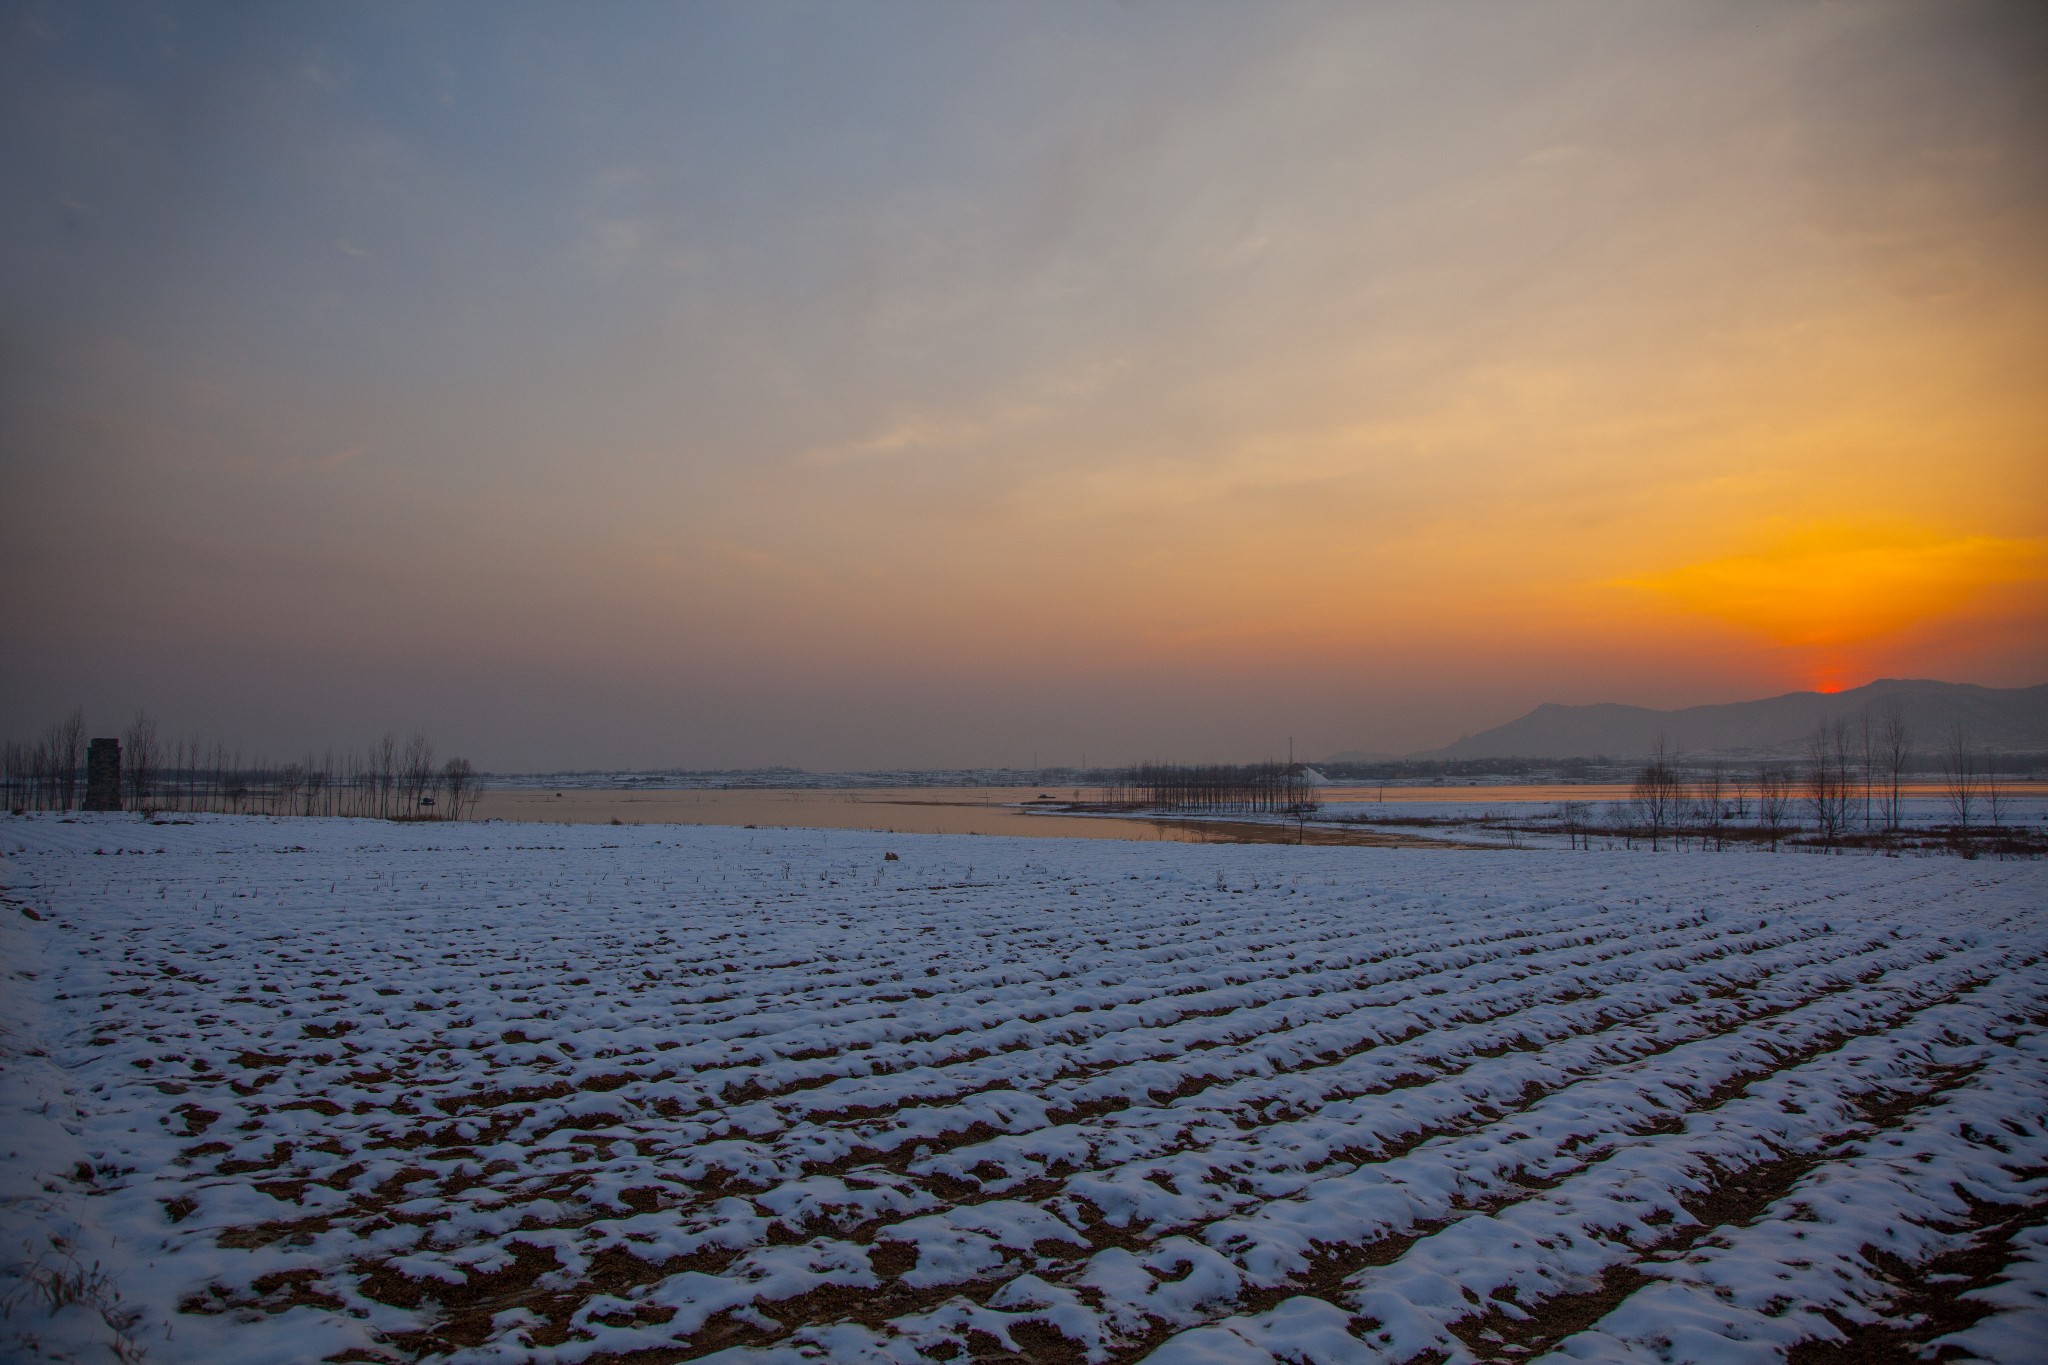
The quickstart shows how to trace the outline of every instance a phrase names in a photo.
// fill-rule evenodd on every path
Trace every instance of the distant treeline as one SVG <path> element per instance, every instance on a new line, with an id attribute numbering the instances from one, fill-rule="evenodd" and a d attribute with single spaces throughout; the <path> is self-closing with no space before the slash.
<path id="1" fill-rule="evenodd" d="M 1446 760 L 1404 760 L 1323 762 L 1314 766 L 1334 784 L 1364 786 L 1383 784 L 1507 778 L 1523 782 L 1560 781 L 1630 781 L 1644 760 L 1597 756 L 1562 759 L 1499 758 Z M 2048 753 L 2005 753 L 1996 756 L 2004 772 L 2021 775 L 2048 769 Z M 1909 754 L 1905 770 L 1919 780 L 1942 775 L 1942 758 L 1934 753 Z M 1699 757 L 1694 762 L 1717 762 L 1726 767 L 1756 766 L 1753 760 Z"/>
<path id="2" fill-rule="evenodd" d="M 156 720 L 142 712 L 121 734 L 120 799 L 124 809 L 146 813 L 185 812 L 456 820 L 468 817 L 481 790 L 480 779 L 467 758 L 437 760 L 431 740 L 419 733 L 402 742 L 389 734 L 360 749 L 311 755 L 286 764 L 250 757 L 220 742 L 193 738 L 162 740 Z M 0 743 L 0 799 L 10 811 L 75 809 L 84 801 L 86 732 L 82 709 L 50 724 L 38 739 Z"/>
<path id="3" fill-rule="evenodd" d="M 1387 783 L 1507 777 L 1525 781 L 1537 779 L 1588 780 L 1626 771 L 1630 764 L 1602 757 L 1556 760 L 1513 758 L 1446 760 L 1325 761 L 1314 766 L 1334 784 L 1366 786 Z"/>
<path id="4" fill-rule="evenodd" d="M 1114 804 L 1162 810 L 1247 813 L 1254 812 L 1293 812 L 1315 803 L 1315 790 L 1303 765 L 1270 762 L 1246 765 L 1186 765 L 1143 763 L 1120 773 L 1108 796 Z"/>

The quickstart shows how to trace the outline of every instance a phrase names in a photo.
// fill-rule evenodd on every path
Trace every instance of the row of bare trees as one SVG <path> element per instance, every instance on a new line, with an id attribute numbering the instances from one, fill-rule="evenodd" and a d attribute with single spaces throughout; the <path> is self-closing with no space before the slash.
<path id="1" fill-rule="evenodd" d="M 1315 806 L 1315 789 L 1303 764 L 1269 762 L 1245 765 L 1187 765 L 1144 763 L 1123 773 L 1109 795 L 1115 804 L 1176 812 L 1293 814 Z"/>
<path id="2" fill-rule="evenodd" d="M 1711 765 L 1699 772 L 1688 774 L 1681 759 L 1660 741 L 1652 757 L 1637 774 L 1628 800 L 1609 809 L 1608 822 L 1627 838 L 1647 838 L 1656 850 L 1669 839 L 1682 843 L 1690 836 L 1724 847 L 1732 827 L 1747 820 L 1775 835 L 1786 826 L 1792 787 L 1790 774 L 1779 765 L 1766 765 L 1753 771 Z M 1590 807 L 1585 803 L 1573 803 L 1565 815 L 1568 831 L 1575 836 L 1591 832 Z"/>
<path id="3" fill-rule="evenodd" d="M 1896 834 L 1904 828 L 1904 790 L 1913 759 L 1910 734 L 1895 707 L 1873 726 L 1867 713 L 1859 728 L 1841 720 L 1819 727 L 1807 743 L 1804 768 L 1805 804 L 1824 843 L 1831 844 L 1852 832 Z M 1939 792 L 1952 829 L 1965 835 L 1980 828 L 1997 831 L 2011 819 L 2010 787 L 1991 748 L 1975 746 L 1964 724 L 1957 719 L 1944 737 L 1936 768 Z"/>
<path id="4" fill-rule="evenodd" d="M 143 711 L 122 732 L 121 796 L 124 808 L 148 813 L 185 812 L 456 820 L 469 817 L 482 790 L 480 777 L 466 758 L 438 761 L 432 742 L 419 732 L 402 742 L 388 734 L 359 750 L 328 751 L 281 764 L 193 736 L 164 741 L 155 718 Z M 76 709 L 34 740 L 0 743 L 0 799 L 11 811 L 75 809 L 83 794 L 84 716 Z"/>
<path id="5" fill-rule="evenodd" d="M 81 793 L 81 779 L 86 740 L 83 710 L 76 710 L 51 724 L 34 740 L 0 744 L 0 778 L 9 808 L 68 809 L 76 805 Z"/>
<path id="6" fill-rule="evenodd" d="M 1943 796 L 1953 827 L 1966 833 L 1981 827 L 1995 832 L 2006 826 L 2011 820 L 2011 792 L 2005 777 L 2000 773 L 1994 753 L 1972 748 L 1961 725 L 1954 727 L 1944 747 L 1941 764 Z"/>
<path id="7" fill-rule="evenodd" d="M 1856 724 L 1841 719 L 1818 727 L 1806 742 L 1801 763 L 1765 763 L 1754 769 L 1731 769 L 1715 763 L 1689 773 L 1682 759 L 1661 742 L 1633 781 L 1629 799 L 1609 810 L 1610 831 L 1660 848 L 1668 841 L 1725 847 L 1732 838 L 1765 838 L 1774 849 L 1782 839 L 1810 828 L 1824 846 L 1834 848 L 1852 834 L 1896 836 L 1904 829 L 1908 774 L 1914 770 L 1913 737 L 1898 706 L 1872 717 L 1867 711 Z M 1939 764 L 1939 787 L 1950 818 L 1949 830 L 1967 839 L 1973 831 L 1997 832 L 2011 817 L 2010 789 L 1991 750 L 1975 747 L 1962 723 L 1956 722 L 1946 737 Z M 1592 829 L 1590 806 L 1570 802 L 1560 817 L 1575 847 Z"/>

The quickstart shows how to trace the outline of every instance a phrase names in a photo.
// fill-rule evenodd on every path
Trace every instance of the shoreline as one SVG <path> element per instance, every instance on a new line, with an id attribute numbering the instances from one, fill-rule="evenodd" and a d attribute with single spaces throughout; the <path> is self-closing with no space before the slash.
<path id="1" fill-rule="evenodd" d="M 1501 845 L 1311 823 L 1305 835 L 1292 824 L 1222 818 L 1179 818 L 1144 814 L 1072 813 L 1069 800 L 1038 799 L 1044 788 L 979 788 L 717 790 L 713 789 L 487 789 L 479 798 L 472 818 L 561 824 L 686 825 L 859 830 L 881 833 L 948 834 L 1214 844 L 1265 844 L 1489 850 Z"/>

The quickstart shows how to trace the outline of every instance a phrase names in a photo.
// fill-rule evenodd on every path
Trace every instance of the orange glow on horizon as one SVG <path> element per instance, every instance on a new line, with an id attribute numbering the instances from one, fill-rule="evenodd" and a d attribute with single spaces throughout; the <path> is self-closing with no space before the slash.
<path id="1" fill-rule="evenodd" d="M 1848 674 L 1837 668 L 1829 667 L 1822 670 L 1809 684 L 1809 690 L 1825 695 L 1832 695 L 1848 690 L 1853 684 L 1848 679 Z"/>
<path id="2" fill-rule="evenodd" d="M 1992 588 L 2048 579 L 2048 554 L 2040 541 L 1945 535 L 1921 528 L 1820 523 L 1783 533 L 1755 551 L 1687 565 L 1659 574 L 1617 581 L 1618 585 L 1648 590 L 1684 610 L 1729 622 L 1785 647 L 1833 649 L 1878 640 L 1924 624 L 1956 619 Z M 1847 685 L 1841 663 L 1819 665 L 1815 689 L 1830 693 Z"/>

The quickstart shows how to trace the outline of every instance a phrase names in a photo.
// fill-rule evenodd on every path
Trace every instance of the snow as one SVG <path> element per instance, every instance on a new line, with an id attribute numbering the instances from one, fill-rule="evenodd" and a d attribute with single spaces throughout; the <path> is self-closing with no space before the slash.
<path id="1" fill-rule="evenodd" d="M 1 822 L 0 1182 L 2 1342 L 56 1359 L 99 1360 L 139 1347 L 154 1361 L 587 1360 L 646 1350 L 738 1362 L 962 1359 L 994 1350 L 1097 1361 L 1748 1360 L 1866 1328 L 1912 1332 L 1913 1271 L 2003 1237 L 2002 1269 L 1962 1286 L 1939 1346 L 1994 1361 L 2048 1355 L 2048 864 L 1981 860 L 1221 846 L 703 828 L 34 816 Z M 34 1288 L 67 1267 L 82 1299 L 53 1311 Z"/>

